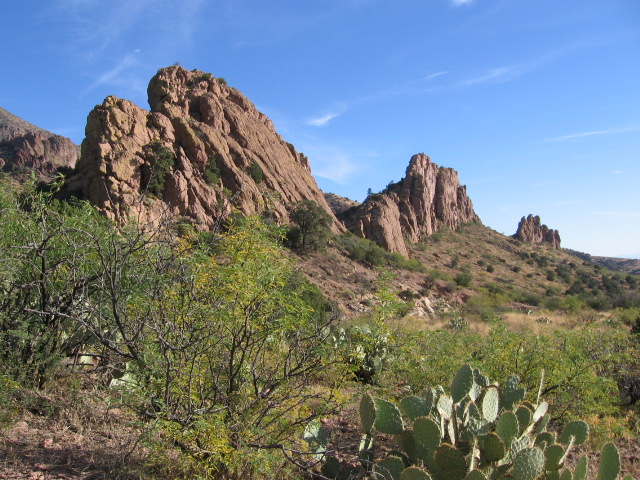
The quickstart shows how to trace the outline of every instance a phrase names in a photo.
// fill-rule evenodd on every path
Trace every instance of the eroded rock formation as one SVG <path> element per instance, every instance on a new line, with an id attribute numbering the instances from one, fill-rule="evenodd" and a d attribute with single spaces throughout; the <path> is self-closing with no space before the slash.
<path id="1" fill-rule="evenodd" d="M 23 173 L 34 171 L 42 179 L 50 179 L 59 167 L 74 167 L 78 158 L 78 147 L 67 138 L 57 135 L 35 126 L 23 120 L 0 107 L 0 166 L 4 171 Z"/>
<path id="2" fill-rule="evenodd" d="M 357 235 L 374 241 L 387 250 L 407 255 L 405 239 L 413 243 L 443 228 L 455 229 L 464 223 L 480 221 L 466 192 L 466 187 L 460 184 L 457 172 L 450 168 L 441 167 L 431 162 L 430 158 L 423 153 L 412 156 L 404 178 L 399 182 L 389 186 L 383 193 L 370 195 L 347 222 L 347 227 Z"/>
<path id="3" fill-rule="evenodd" d="M 524 217 L 520 220 L 517 231 L 514 237 L 524 242 L 535 244 L 540 244 L 544 243 L 550 245 L 554 248 L 560 249 L 561 239 L 558 230 L 553 230 L 542 224 L 539 216 L 534 216 L 530 214 L 526 218 Z"/>
<path id="4" fill-rule="evenodd" d="M 79 165 L 79 186 L 85 197 L 116 221 L 124 221 L 131 214 L 149 222 L 159 218 L 163 210 L 188 218 L 201 228 L 211 228 L 220 216 L 235 208 L 244 214 L 268 214 L 284 222 L 288 217 L 287 209 L 300 200 L 311 199 L 327 211 L 331 210 L 312 176 L 307 158 L 278 135 L 271 121 L 237 90 L 226 85 L 224 81 L 198 70 L 188 71 L 178 65 L 159 70 L 149 83 L 148 98 L 151 111 L 145 110 L 126 100 L 109 97 L 89 114 Z M 161 188 L 156 188 L 152 196 L 148 190 L 151 181 L 157 186 L 159 180 Z M 336 220 L 334 228 L 342 232 L 342 227 Z M 164 171 L 163 178 L 156 177 Z"/>

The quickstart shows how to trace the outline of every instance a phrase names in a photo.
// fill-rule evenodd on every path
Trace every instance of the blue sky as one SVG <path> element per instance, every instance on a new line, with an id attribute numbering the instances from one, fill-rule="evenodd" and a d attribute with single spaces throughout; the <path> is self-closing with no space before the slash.
<path id="1" fill-rule="evenodd" d="M 425 152 L 437 164 L 457 169 L 483 223 L 500 232 L 513 234 L 522 215 L 537 214 L 549 226 L 560 230 L 564 246 L 597 255 L 640 257 L 640 2 L 635 0 L 240 0 L 6 0 L 0 8 L 0 39 L 4 46 L 0 93 L 0 106 L 37 125 L 81 143 L 87 114 L 108 95 L 115 95 L 147 108 L 146 85 L 158 68 L 174 64 L 213 73 L 239 89 L 273 120 L 280 134 L 309 156 L 314 173 L 322 189 L 362 201 L 369 187 L 376 191 L 403 177 L 411 154 Z"/>

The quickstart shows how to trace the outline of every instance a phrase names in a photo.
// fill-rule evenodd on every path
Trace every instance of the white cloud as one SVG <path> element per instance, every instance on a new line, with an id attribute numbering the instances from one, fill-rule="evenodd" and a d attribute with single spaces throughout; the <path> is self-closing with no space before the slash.
<path id="1" fill-rule="evenodd" d="M 328 123 L 332 120 L 339 116 L 343 112 L 337 112 L 335 113 L 330 113 L 317 117 L 308 119 L 305 123 L 311 126 L 317 126 L 317 127 L 326 125 Z"/>
<path id="2" fill-rule="evenodd" d="M 604 130 L 584 132 L 575 134 L 566 135 L 548 139 L 545 139 L 545 141 L 561 141 L 584 137 L 600 135 L 604 135 L 621 133 L 640 130 L 640 127 L 626 127 L 624 128 Z"/>
<path id="3" fill-rule="evenodd" d="M 341 104 L 331 112 L 316 117 L 312 117 L 306 120 L 305 124 L 310 126 L 321 127 L 327 124 L 331 121 L 344 113 L 347 109 L 346 104 Z"/>
<path id="4" fill-rule="evenodd" d="M 441 76 L 446 75 L 450 72 L 446 71 L 440 71 L 442 72 L 437 72 L 429 75 L 424 78 L 424 80 L 431 80 L 437 78 Z"/>
<path id="5" fill-rule="evenodd" d="M 302 149 L 305 153 L 309 157 L 313 175 L 327 179 L 342 185 L 347 184 L 354 174 L 360 170 L 353 158 L 352 154 L 340 148 L 334 147 L 316 147 L 306 145 Z"/>
<path id="6" fill-rule="evenodd" d="M 469 5 L 474 2 L 472 1 L 474 0 L 451 0 L 452 5 L 455 7 L 457 7 L 465 5 Z"/>
<path id="7" fill-rule="evenodd" d="M 481 74 L 458 83 L 456 87 L 468 87 L 480 84 L 493 83 L 502 83 L 516 78 L 521 75 L 521 71 L 518 67 L 511 66 L 494 68 Z"/>

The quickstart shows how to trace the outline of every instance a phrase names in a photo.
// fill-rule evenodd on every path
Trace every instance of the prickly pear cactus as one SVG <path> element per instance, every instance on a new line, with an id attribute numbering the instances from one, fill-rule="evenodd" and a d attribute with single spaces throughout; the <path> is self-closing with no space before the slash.
<path id="1" fill-rule="evenodd" d="M 538 398 L 538 405 L 525 401 L 526 393 L 517 376 L 511 376 L 501 387 L 470 366 L 465 364 L 456 374 L 448 395 L 442 387 L 426 389 L 422 395 L 403 398 L 397 405 L 389 401 L 364 395 L 360 403 L 360 413 L 363 435 L 360 446 L 360 461 L 373 478 L 389 480 L 484 480 L 506 478 L 517 480 L 586 480 L 589 465 L 586 457 L 580 458 L 573 472 L 566 467 L 565 461 L 572 448 L 585 442 L 590 430 L 586 422 L 576 421 L 568 423 L 559 437 L 545 429 L 549 421 L 548 404 Z M 607 444 L 603 450 L 597 480 L 616 480 L 621 469 L 617 450 L 613 444 Z M 384 458 L 375 458 L 376 432 L 394 436 L 400 449 Z M 314 440 L 325 437 L 315 433 L 309 436 Z"/>

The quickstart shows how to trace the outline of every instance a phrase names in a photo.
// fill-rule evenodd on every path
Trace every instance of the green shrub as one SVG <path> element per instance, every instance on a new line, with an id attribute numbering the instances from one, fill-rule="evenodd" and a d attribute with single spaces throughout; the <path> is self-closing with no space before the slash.
<path id="1" fill-rule="evenodd" d="M 151 152 L 148 158 L 150 165 L 150 174 L 146 189 L 151 194 L 159 198 L 161 198 L 165 188 L 166 180 L 172 171 L 175 161 L 175 156 L 171 149 L 156 142 L 150 145 Z"/>
<path id="2" fill-rule="evenodd" d="M 457 286 L 465 287 L 465 288 L 470 286 L 473 278 L 472 274 L 469 272 L 462 272 L 457 275 L 453 278 Z"/>
<path id="3" fill-rule="evenodd" d="M 248 167 L 248 169 L 247 170 L 252 179 L 257 183 L 261 183 L 264 179 L 264 172 L 262 168 L 258 163 L 254 162 Z"/>
<path id="4" fill-rule="evenodd" d="M 290 247 L 304 251 L 308 251 L 317 250 L 325 247 L 330 234 L 330 228 L 333 221 L 331 216 L 315 202 L 307 199 L 300 202 L 295 206 L 290 214 L 290 218 L 294 225 L 290 227 L 287 233 L 287 240 Z"/>
<path id="5" fill-rule="evenodd" d="M 217 158 L 217 154 L 209 156 L 207 164 L 203 173 L 203 177 L 206 183 L 210 185 L 215 185 L 219 183 L 221 173 L 218 165 Z"/>

